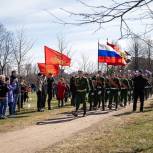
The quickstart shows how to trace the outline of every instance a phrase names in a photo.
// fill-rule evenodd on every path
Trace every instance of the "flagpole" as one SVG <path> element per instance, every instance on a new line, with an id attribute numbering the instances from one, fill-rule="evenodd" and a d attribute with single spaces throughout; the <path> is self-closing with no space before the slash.
<path id="1" fill-rule="evenodd" d="M 45 58 L 45 73 L 46 71 L 46 46 L 44 46 Z"/>
<path id="2" fill-rule="evenodd" d="M 99 39 L 98 41 L 98 54 L 99 52 Z M 98 72 L 99 70 L 99 61 L 97 59 L 98 65 Z"/>

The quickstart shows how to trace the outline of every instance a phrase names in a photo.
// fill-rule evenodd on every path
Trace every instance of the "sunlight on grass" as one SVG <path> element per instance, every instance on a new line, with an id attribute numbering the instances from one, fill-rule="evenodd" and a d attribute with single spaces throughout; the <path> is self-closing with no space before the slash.
<path id="1" fill-rule="evenodd" d="M 121 114 L 116 115 L 107 119 L 105 119 L 100 123 L 98 123 L 78 134 L 60 143 L 45 149 L 39 152 L 40 153 L 95 153 L 140 153 L 138 152 L 145 153 L 153 153 L 153 112 L 152 101 L 149 101 L 151 102 L 147 102 L 151 105 L 147 105 L 144 113 L 129 113 L 125 112 Z"/>
<path id="2" fill-rule="evenodd" d="M 21 111 L 16 113 L 18 114 L 13 118 L 9 118 L 5 120 L 0 120 L 0 132 L 6 132 L 19 129 L 22 128 L 24 128 L 31 125 L 35 125 L 36 123 L 37 122 L 43 120 L 52 118 L 56 116 L 61 115 L 61 113 L 68 112 L 72 111 L 72 108 L 69 103 L 65 105 L 65 107 L 61 109 L 58 108 L 57 100 L 55 99 L 52 100 L 52 110 L 47 110 L 47 107 L 45 111 L 46 112 L 37 112 L 37 102 L 36 93 L 31 93 L 33 94 L 29 94 L 29 101 L 24 105 L 24 109 L 21 109 Z"/>

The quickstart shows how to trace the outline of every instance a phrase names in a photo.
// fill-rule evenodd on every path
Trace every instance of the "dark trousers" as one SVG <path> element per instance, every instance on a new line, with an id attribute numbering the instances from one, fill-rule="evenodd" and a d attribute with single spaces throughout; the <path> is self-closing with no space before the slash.
<path id="1" fill-rule="evenodd" d="M 104 100 L 106 104 L 109 98 L 110 93 L 110 89 L 108 88 L 106 89 L 105 90 L 105 95 Z"/>
<path id="2" fill-rule="evenodd" d="M 90 110 L 91 111 L 93 109 L 95 101 L 95 94 L 93 93 L 89 93 L 88 97 L 88 101 L 90 105 L 89 111 Z"/>
<path id="3" fill-rule="evenodd" d="M 118 89 L 112 89 L 110 90 L 109 101 L 109 108 L 110 110 L 112 108 L 112 104 L 114 101 L 115 105 L 115 109 L 119 108 L 118 107 L 118 102 L 119 104 L 118 100 L 119 102 L 118 97 Z"/>
<path id="4" fill-rule="evenodd" d="M 71 100 L 71 106 L 75 106 L 75 102 L 76 92 L 71 92 L 71 97 L 72 95 Z"/>
<path id="5" fill-rule="evenodd" d="M 77 112 L 80 106 L 80 103 L 83 103 L 83 106 L 84 114 L 86 114 L 86 103 L 85 98 L 86 94 L 84 93 L 77 93 L 76 96 L 76 110 Z"/>
<path id="6" fill-rule="evenodd" d="M 133 96 L 133 91 L 134 90 L 130 89 L 128 91 L 128 100 L 130 103 L 133 99 L 132 100 Z"/>
<path id="7" fill-rule="evenodd" d="M 13 102 L 9 102 L 11 103 L 8 103 L 9 109 L 9 115 L 13 115 Z"/>
<path id="8" fill-rule="evenodd" d="M 102 110 L 105 110 L 105 90 L 103 88 L 102 92 L 102 96 L 101 98 L 102 104 Z"/>
<path id="9" fill-rule="evenodd" d="M 48 109 L 51 109 L 51 105 L 52 95 L 52 91 L 48 91 Z"/>
<path id="10" fill-rule="evenodd" d="M 137 107 L 137 101 L 139 97 L 140 99 L 140 111 L 143 111 L 144 103 L 144 91 L 134 91 L 134 98 L 133 107 L 133 111 L 136 111 Z"/>
<path id="11" fill-rule="evenodd" d="M 43 92 L 42 95 L 42 108 L 45 108 L 46 103 L 47 93 Z"/>
<path id="12" fill-rule="evenodd" d="M 127 104 L 127 102 L 128 90 L 126 89 L 121 89 L 121 96 L 120 99 L 122 104 L 124 100 L 124 108 Z"/>
<path id="13" fill-rule="evenodd" d="M 23 108 L 24 98 L 24 93 L 22 91 L 21 96 L 21 108 Z"/>
<path id="14" fill-rule="evenodd" d="M 63 107 L 64 105 L 64 101 L 65 100 L 61 99 L 59 100 L 58 101 L 58 107 Z"/>
<path id="15" fill-rule="evenodd" d="M 39 91 L 37 93 L 37 108 L 39 112 L 42 108 L 42 93 L 43 92 Z"/>

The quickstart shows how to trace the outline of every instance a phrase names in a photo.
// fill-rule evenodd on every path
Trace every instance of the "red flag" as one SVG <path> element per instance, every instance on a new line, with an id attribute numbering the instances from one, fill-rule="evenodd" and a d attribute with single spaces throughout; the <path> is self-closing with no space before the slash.
<path id="1" fill-rule="evenodd" d="M 57 65 L 47 65 L 44 63 L 38 63 L 38 66 L 41 73 L 45 75 L 48 75 L 50 73 L 54 75 L 52 76 L 57 76 L 59 73 L 59 66 Z"/>
<path id="2" fill-rule="evenodd" d="M 67 56 L 56 51 L 52 49 L 47 47 L 48 46 L 44 46 L 45 54 L 45 62 L 47 65 L 50 64 L 56 64 L 64 66 L 70 66 L 71 59 Z"/>

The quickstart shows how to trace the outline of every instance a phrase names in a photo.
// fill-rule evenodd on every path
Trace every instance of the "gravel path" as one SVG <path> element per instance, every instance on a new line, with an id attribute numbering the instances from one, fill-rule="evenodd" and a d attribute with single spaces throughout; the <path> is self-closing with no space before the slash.
<path id="1" fill-rule="evenodd" d="M 102 122 L 103 119 L 119 113 L 121 113 L 129 109 L 131 109 L 129 105 L 126 109 L 122 109 L 118 111 L 111 111 L 107 112 L 106 110 L 105 112 L 98 110 L 99 111 L 88 112 L 86 117 L 81 117 L 75 118 L 70 114 L 63 114 L 60 118 L 50 119 L 40 122 L 38 122 L 35 126 L 31 126 L 27 128 L 11 132 L 5 133 L 0 134 L 0 153 L 33 153 L 49 146 L 64 139 L 69 137 L 83 129 L 87 128 L 94 124 L 98 122 Z"/>

